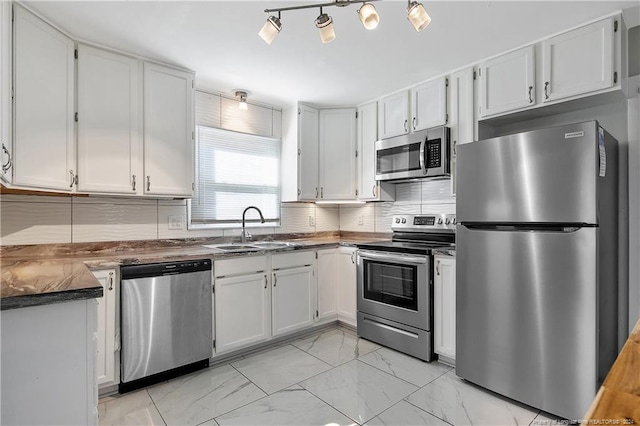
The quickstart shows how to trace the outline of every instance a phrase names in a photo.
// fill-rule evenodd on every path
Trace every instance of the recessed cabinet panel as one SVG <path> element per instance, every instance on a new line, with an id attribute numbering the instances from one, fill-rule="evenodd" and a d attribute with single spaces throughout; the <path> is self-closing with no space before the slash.
<path id="1" fill-rule="evenodd" d="M 614 40 L 613 33 L 614 17 L 602 21 L 571 31 L 549 39 L 543 42 L 544 73 L 544 101 L 550 101 L 606 88 L 613 86 Z"/>
<path id="2" fill-rule="evenodd" d="M 75 158 L 74 113 L 74 42 L 63 34 L 18 5 L 14 3 L 14 97 L 14 184 L 24 186 L 51 189 L 68 192 L 72 190 L 76 173 Z"/>
<path id="3" fill-rule="evenodd" d="M 318 154 L 319 144 L 319 114 L 317 109 L 304 105 L 299 105 L 298 126 L 298 200 L 315 200 L 320 198 L 318 176 L 319 168 Z"/>
<path id="4" fill-rule="evenodd" d="M 534 46 L 529 46 L 485 62 L 479 66 L 480 80 L 480 118 L 529 106 L 535 104 L 535 53 Z"/>
<path id="5" fill-rule="evenodd" d="M 273 334 L 274 336 L 304 328 L 312 325 L 315 313 L 316 301 L 315 295 L 316 287 L 314 283 L 313 266 L 304 266 L 296 268 L 274 271 L 272 279 Z"/>
<path id="6" fill-rule="evenodd" d="M 144 63 L 144 193 L 150 195 L 192 196 L 193 170 L 194 166 L 193 153 L 194 120 L 193 115 L 194 104 L 193 73 L 178 70 L 149 63 Z"/>
<path id="7" fill-rule="evenodd" d="M 412 114 L 411 125 L 412 131 L 424 130 L 433 127 L 444 125 L 447 123 L 447 95 L 446 91 L 447 83 L 447 79 L 443 77 L 422 84 L 412 89 Z"/>
<path id="8" fill-rule="evenodd" d="M 116 270 L 100 270 L 98 271 L 93 271 L 93 275 L 103 285 L 103 297 L 96 299 L 98 303 L 97 346 L 97 385 L 115 384 L 117 377 L 117 369 L 115 364 L 116 342 L 116 306 L 118 299 L 116 295 L 117 291 Z"/>
<path id="9" fill-rule="evenodd" d="M 439 354 L 454 360 L 456 356 L 456 281 L 455 258 L 440 256 L 435 256 L 434 277 L 434 351 Z"/>
<path id="10" fill-rule="evenodd" d="M 337 284 L 337 292 L 338 302 L 337 307 L 339 320 L 356 327 L 357 319 L 357 293 L 356 270 L 355 258 L 356 256 L 356 249 L 351 247 L 341 247 L 338 249 L 337 268 L 338 273 Z"/>
<path id="11" fill-rule="evenodd" d="M 319 320 L 336 318 L 336 306 L 337 296 L 336 292 L 337 270 L 337 249 L 326 249 L 324 250 L 318 250 L 318 257 L 317 268 L 318 272 L 317 285 L 318 312 L 317 319 Z"/>
<path id="12" fill-rule="evenodd" d="M 356 108 L 343 108 L 341 109 L 326 109 L 320 110 L 320 130 L 319 134 L 320 154 L 320 199 L 335 200 L 346 200 L 355 199 L 356 195 L 355 177 L 356 173 Z"/>
<path id="13" fill-rule="evenodd" d="M 409 133 L 409 91 L 405 90 L 398 93 L 387 96 L 379 100 L 378 105 L 378 139 L 385 139 Z"/>
<path id="14" fill-rule="evenodd" d="M 84 192 L 100 192 L 129 194 L 134 195 L 141 191 L 142 176 L 138 167 L 141 152 L 139 134 L 139 60 L 83 45 L 78 45 L 78 169 L 80 178 L 77 189 Z"/>

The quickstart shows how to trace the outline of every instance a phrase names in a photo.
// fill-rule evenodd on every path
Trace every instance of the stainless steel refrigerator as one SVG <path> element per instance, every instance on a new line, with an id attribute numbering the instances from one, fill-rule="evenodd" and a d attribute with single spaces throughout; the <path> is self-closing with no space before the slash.
<path id="1" fill-rule="evenodd" d="M 478 141 L 458 146 L 457 165 L 457 263 L 456 374 L 471 382 L 526 404 L 568 419 L 580 419 L 584 415 L 617 354 L 617 290 L 618 142 L 595 121 L 591 121 Z"/>

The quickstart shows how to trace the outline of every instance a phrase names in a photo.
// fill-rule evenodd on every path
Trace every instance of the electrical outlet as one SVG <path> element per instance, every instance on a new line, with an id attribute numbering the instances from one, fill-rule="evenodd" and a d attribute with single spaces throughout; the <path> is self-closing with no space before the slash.
<path id="1" fill-rule="evenodd" d="M 309 215 L 308 218 L 309 226 L 315 226 L 315 217 L 313 215 Z"/>
<path id="2" fill-rule="evenodd" d="M 179 230 L 183 230 L 184 228 L 184 216 L 180 215 L 172 215 L 168 216 L 168 229 Z"/>
<path id="3" fill-rule="evenodd" d="M 363 225 L 363 217 L 361 214 L 358 218 L 358 225 Z"/>

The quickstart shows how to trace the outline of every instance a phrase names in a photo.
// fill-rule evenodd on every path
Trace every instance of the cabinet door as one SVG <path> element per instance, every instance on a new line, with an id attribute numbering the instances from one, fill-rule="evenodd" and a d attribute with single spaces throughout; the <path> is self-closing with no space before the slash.
<path id="1" fill-rule="evenodd" d="M 610 87 L 613 85 L 614 42 L 613 32 L 614 17 L 603 20 L 543 41 L 543 51 L 544 101 L 550 101 Z"/>
<path id="2" fill-rule="evenodd" d="M 341 109 L 330 109 L 320 110 L 320 130 L 319 134 L 320 156 L 319 166 L 320 170 L 320 199 L 335 200 L 352 200 L 356 198 L 356 185 L 355 181 L 356 171 L 356 108 L 343 108 Z"/>
<path id="3" fill-rule="evenodd" d="M 88 192 L 102 192 L 132 195 L 138 193 L 142 180 L 138 168 L 140 147 L 138 123 L 139 119 L 139 60 L 83 45 L 78 45 L 78 167 L 80 178 L 77 190 Z"/>
<path id="4" fill-rule="evenodd" d="M 336 308 L 336 302 L 337 296 L 336 292 L 337 270 L 337 261 L 336 257 L 337 249 L 327 249 L 317 251 L 318 256 L 317 269 L 318 273 L 317 278 L 317 320 L 331 319 L 335 319 L 337 311 Z"/>
<path id="5" fill-rule="evenodd" d="M 340 247 L 338 250 L 337 265 L 338 276 L 337 281 L 338 319 L 343 322 L 356 326 L 357 318 L 357 292 L 355 255 L 356 249 L 348 247 Z"/>
<path id="6" fill-rule="evenodd" d="M 12 2 L 0 2 L 0 141 L 1 145 L 0 160 L 0 180 L 5 183 L 11 183 L 12 154 L 11 131 L 11 12 Z"/>
<path id="7" fill-rule="evenodd" d="M 412 110 L 411 127 L 413 131 L 421 130 L 443 125 L 447 124 L 447 79 L 443 77 L 422 84 L 413 88 L 411 92 L 411 99 Z"/>
<path id="8" fill-rule="evenodd" d="M 14 4 L 14 135 L 14 184 L 18 185 L 66 191 L 71 191 L 75 180 L 74 95 L 74 42 L 64 35 L 17 4 Z"/>
<path id="9" fill-rule="evenodd" d="M 144 193 L 150 195 L 164 195 L 191 196 L 194 164 L 193 151 L 194 121 L 193 114 L 194 104 L 193 73 L 183 71 L 144 62 Z"/>
<path id="10" fill-rule="evenodd" d="M 407 90 L 380 99 L 378 103 L 378 135 L 379 139 L 385 139 L 409 133 L 409 91 Z"/>
<path id="11" fill-rule="evenodd" d="M 103 297 L 97 299 L 98 305 L 97 344 L 98 349 L 97 360 L 97 385 L 114 384 L 116 380 L 115 355 L 116 341 L 116 304 L 118 299 L 116 297 L 116 270 L 99 270 L 92 273 L 103 286 Z"/>
<path id="12" fill-rule="evenodd" d="M 319 115 L 317 109 L 304 105 L 299 105 L 298 124 L 298 200 L 315 200 L 319 198 L 319 185 L 318 181 L 319 177 L 318 159 L 319 151 Z"/>
<path id="13" fill-rule="evenodd" d="M 313 266 L 309 265 L 303 267 L 274 271 L 272 282 L 272 306 L 273 332 L 274 336 L 304 328 L 312 325 L 316 308 L 316 286 Z"/>
<path id="14" fill-rule="evenodd" d="M 456 283 L 455 259 L 443 256 L 435 256 L 434 296 L 434 351 L 439 354 L 454 360 L 456 355 L 455 349 L 456 335 Z"/>
<path id="15" fill-rule="evenodd" d="M 526 107 L 535 104 L 535 53 L 534 46 L 529 46 L 485 62 L 479 66 L 480 88 L 480 107 L 479 114 L 481 118 Z"/>
<path id="16" fill-rule="evenodd" d="M 452 168 L 451 172 L 452 178 L 452 194 L 456 194 L 456 167 L 457 145 L 471 142 L 475 140 L 474 131 L 474 101 L 473 68 L 469 68 L 455 73 L 451 76 L 450 85 L 451 89 L 450 116 L 451 146 L 451 150 Z"/>
<path id="17" fill-rule="evenodd" d="M 270 335 L 270 291 L 268 283 L 268 277 L 266 273 L 259 273 L 226 278 L 216 278 L 215 283 L 215 301 L 216 353 L 224 352 L 268 339 Z"/>

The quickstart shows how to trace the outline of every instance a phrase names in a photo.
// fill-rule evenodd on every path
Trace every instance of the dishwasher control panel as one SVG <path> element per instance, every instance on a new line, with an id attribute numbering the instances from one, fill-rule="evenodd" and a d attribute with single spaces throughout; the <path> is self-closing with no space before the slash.
<path id="1" fill-rule="evenodd" d="M 197 259 L 178 262 L 157 263 L 151 264 L 133 265 L 123 266 L 121 269 L 121 276 L 123 280 L 130 279 L 153 276 L 157 276 L 179 274 L 194 272 L 212 270 L 212 261 L 209 259 Z"/>

